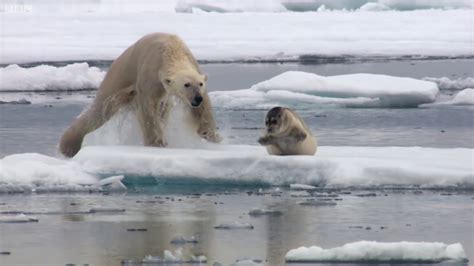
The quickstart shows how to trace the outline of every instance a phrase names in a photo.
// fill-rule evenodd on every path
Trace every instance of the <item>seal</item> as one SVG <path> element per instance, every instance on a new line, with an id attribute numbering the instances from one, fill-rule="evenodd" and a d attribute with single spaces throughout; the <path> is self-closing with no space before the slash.
<path id="1" fill-rule="evenodd" d="M 314 155 L 317 149 L 317 141 L 310 130 L 305 123 L 296 112 L 288 108 L 280 107 L 275 107 L 268 111 L 265 120 L 265 135 L 261 137 L 258 141 L 261 145 L 265 146 L 270 155 Z"/>

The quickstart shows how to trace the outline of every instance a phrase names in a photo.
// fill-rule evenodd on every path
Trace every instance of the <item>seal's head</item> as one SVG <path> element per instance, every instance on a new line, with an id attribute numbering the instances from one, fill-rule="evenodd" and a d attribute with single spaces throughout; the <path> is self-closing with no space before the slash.
<path id="1" fill-rule="evenodd" d="M 271 109 L 270 109 L 267 114 L 265 120 L 265 125 L 267 134 L 274 134 L 280 131 L 280 129 L 284 123 L 284 122 L 286 118 L 285 111 L 286 113 L 286 108 L 280 107 L 275 107 Z"/>

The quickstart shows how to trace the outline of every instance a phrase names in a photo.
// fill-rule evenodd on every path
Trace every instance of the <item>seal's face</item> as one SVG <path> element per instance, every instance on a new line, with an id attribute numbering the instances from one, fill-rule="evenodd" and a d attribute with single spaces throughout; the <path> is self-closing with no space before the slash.
<path id="1" fill-rule="evenodd" d="M 268 111 L 268 112 L 265 119 L 266 132 L 269 134 L 274 134 L 280 131 L 280 129 L 283 123 L 285 109 L 281 107 L 275 107 Z"/>

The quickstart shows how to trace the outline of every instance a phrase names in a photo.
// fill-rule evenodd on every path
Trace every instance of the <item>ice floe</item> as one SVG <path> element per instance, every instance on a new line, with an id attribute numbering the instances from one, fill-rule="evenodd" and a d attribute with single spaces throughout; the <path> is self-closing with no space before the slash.
<path id="1" fill-rule="evenodd" d="M 302 108 L 309 108 L 320 105 L 329 104 L 351 107 L 416 107 L 422 104 L 434 102 L 439 91 L 437 85 L 433 82 L 414 79 L 372 74 L 354 74 L 323 77 L 312 73 L 293 71 L 288 71 L 265 81 L 258 83 L 247 89 L 231 91 L 219 91 L 211 92 L 210 96 L 214 106 L 230 108 L 268 108 L 275 105 L 279 105 Z"/>
<path id="2" fill-rule="evenodd" d="M 394 262 L 400 263 L 405 262 L 422 262 L 427 263 L 440 262 L 448 260 L 467 261 L 466 255 L 461 244 L 455 244 L 447 245 L 443 243 L 435 242 L 397 242 L 387 243 L 372 241 L 361 241 L 347 244 L 340 247 L 325 249 L 317 246 L 297 248 L 289 251 L 285 257 L 287 262 L 350 262 L 354 263 L 373 262 L 385 263 Z"/>
<path id="3" fill-rule="evenodd" d="M 0 53 L 0 64 L 14 63 L 60 61 L 113 60 L 140 37 L 151 32 L 168 32 L 175 33 L 182 37 L 199 60 L 212 61 L 295 61 L 302 60 L 301 56 L 326 57 L 348 55 L 359 58 L 375 57 L 402 58 L 406 56 L 425 57 L 433 56 L 460 57 L 472 56 L 470 20 L 472 16 L 472 9 L 440 10 L 421 10 L 406 12 L 389 11 L 385 12 L 351 12 L 343 11 L 294 13 L 290 12 L 262 13 L 212 13 L 198 12 L 190 14 L 177 13 L 153 9 L 153 5 L 159 1 L 145 4 L 140 1 L 147 9 L 135 8 L 139 3 L 118 6 L 119 12 L 115 12 L 117 7 L 91 9 L 71 8 L 69 1 L 65 3 L 54 2 L 49 12 L 47 8 L 29 13 L 0 12 L 0 18 L 5 26 L 2 30 L 2 49 Z M 395 34 L 387 29 L 402 29 Z M 64 5 L 65 10 L 54 11 Z M 35 8 L 41 7 L 35 1 Z"/>
<path id="4" fill-rule="evenodd" d="M 427 107 L 435 106 L 456 105 L 462 106 L 463 105 L 474 105 L 474 89 L 469 88 L 461 91 L 456 94 L 452 99 L 445 101 L 438 101 L 434 103 L 423 105 Z"/>
<path id="5" fill-rule="evenodd" d="M 468 88 L 474 88 L 474 78 L 469 77 L 465 78 L 461 78 L 455 79 L 453 80 L 446 77 L 436 78 L 430 77 L 426 77 L 422 80 L 430 81 L 434 82 L 438 84 L 439 89 L 460 90 Z"/>
<path id="6" fill-rule="evenodd" d="M 248 223 L 237 222 L 233 222 L 231 223 L 223 223 L 213 227 L 216 229 L 225 229 L 229 230 L 234 229 L 254 229 L 254 226 Z"/>
<path id="7" fill-rule="evenodd" d="M 72 159 L 60 159 L 38 154 L 19 154 L 7 156 L 0 160 L 0 192 L 95 191 L 109 190 L 107 184 L 115 184 L 122 189 L 122 177 L 115 177 L 99 182 L 102 177 L 123 175 L 125 183 L 139 185 L 148 178 L 153 178 L 158 182 L 195 184 L 201 182 L 228 186 L 251 185 L 259 186 L 263 184 L 272 185 L 308 184 L 320 187 L 330 187 L 345 188 L 352 187 L 373 188 L 394 186 L 404 188 L 420 187 L 425 188 L 474 188 L 473 150 L 461 148 L 451 149 L 410 147 L 319 147 L 316 156 L 269 156 L 263 147 L 247 145 L 209 145 L 205 148 L 187 149 L 157 148 L 138 146 L 86 146 Z"/>
<path id="8" fill-rule="evenodd" d="M 34 153 L 27 153 L 23 154 L 16 154 L 7 156 L 0 160 L 0 192 L 18 192 L 35 191 L 39 192 L 44 191 L 71 191 L 93 190 L 98 189 L 92 186 L 97 183 L 98 178 L 83 171 L 81 166 L 75 162 L 56 158 Z"/>
<path id="9" fill-rule="evenodd" d="M 0 223 L 23 223 L 36 222 L 40 221 L 35 217 L 31 216 L 28 216 L 24 214 L 20 214 L 16 215 L 0 216 Z"/>
<path id="10" fill-rule="evenodd" d="M 254 208 L 250 210 L 249 213 L 250 216 L 261 216 L 265 215 L 274 216 L 282 215 L 283 214 L 281 211 L 273 209 L 266 209 Z"/>
<path id="11" fill-rule="evenodd" d="M 169 250 L 164 250 L 163 256 L 156 256 L 150 255 L 146 256 L 143 260 L 123 260 L 121 265 L 135 265 L 139 264 L 150 265 L 167 265 L 171 264 L 188 265 L 188 264 L 193 265 L 201 265 L 201 263 L 206 264 L 207 260 L 206 256 L 202 255 L 191 255 L 188 257 L 183 255 L 183 251 L 180 247 L 173 252 Z"/>
<path id="12" fill-rule="evenodd" d="M 450 149 L 407 147 L 319 147 L 316 156 L 269 156 L 263 147 L 247 145 L 209 145 L 208 148 L 192 149 L 174 149 L 131 146 L 93 146 L 85 147 L 71 160 L 81 165 L 82 169 L 90 173 L 105 175 L 125 175 L 129 182 L 140 182 L 140 177 L 154 177 L 157 181 L 164 180 L 171 182 L 186 179 L 190 182 L 219 182 L 231 184 L 265 183 L 275 185 L 287 185 L 297 183 L 335 187 L 364 187 L 393 186 L 410 187 L 416 186 L 427 187 L 455 187 L 466 188 L 474 186 L 474 174 L 472 162 L 474 150 L 460 148 Z"/>
<path id="13" fill-rule="evenodd" d="M 60 67 L 48 65 L 41 65 L 27 68 L 16 65 L 9 65 L 5 67 L 0 67 L 0 91 L 8 91 L 12 92 L 21 91 L 72 91 L 97 89 L 105 76 L 105 72 L 96 67 L 91 67 L 86 63 L 75 63 Z"/>

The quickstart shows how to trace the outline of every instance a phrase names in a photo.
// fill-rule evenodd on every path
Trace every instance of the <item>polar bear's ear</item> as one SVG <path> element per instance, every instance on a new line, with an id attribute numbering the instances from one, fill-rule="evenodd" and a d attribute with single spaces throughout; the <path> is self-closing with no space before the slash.
<path id="1" fill-rule="evenodd" d="M 208 76 L 206 74 L 203 74 L 202 76 L 205 82 L 206 80 L 207 82 Z"/>

